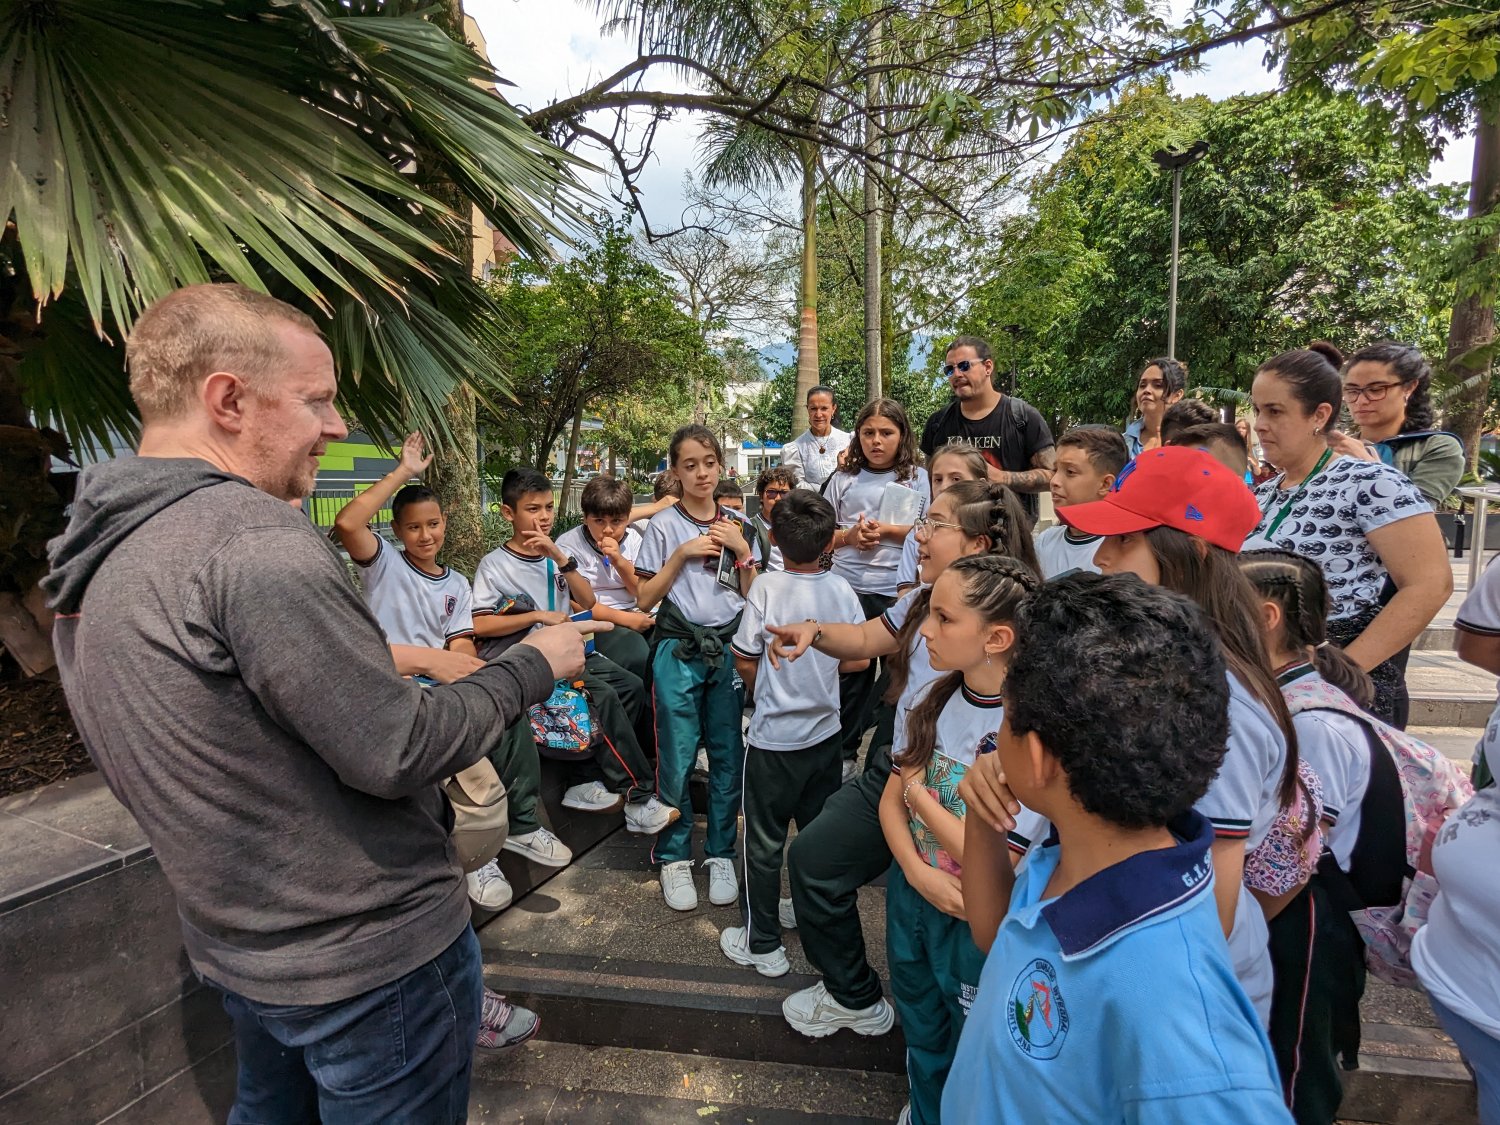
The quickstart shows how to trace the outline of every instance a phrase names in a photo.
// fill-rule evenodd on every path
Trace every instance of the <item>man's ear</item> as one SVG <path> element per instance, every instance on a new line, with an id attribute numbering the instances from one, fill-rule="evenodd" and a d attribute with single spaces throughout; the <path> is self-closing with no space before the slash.
<path id="1" fill-rule="evenodd" d="M 244 430 L 245 401 L 248 397 L 248 391 L 243 382 L 238 376 L 228 372 L 213 372 L 203 382 L 200 389 L 200 397 L 214 426 L 229 433 L 238 434 Z"/>

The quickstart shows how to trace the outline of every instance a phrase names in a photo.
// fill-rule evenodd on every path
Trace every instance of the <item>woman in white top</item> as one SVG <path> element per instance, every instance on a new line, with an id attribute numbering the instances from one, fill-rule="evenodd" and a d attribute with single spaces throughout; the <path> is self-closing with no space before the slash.
<path id="1" fill-rule="evenodd" d="M 1495 866 L 1500 857 L 1500 791 L 1493 785 L 1478 791 L 1468 804 L 1451 814 L 1437 836 L 1431 859 L 1433 872 L 1441 888 L 1430 909 L 1428 923 L 1416 932 L 1411 949 L 1412 964 L 1445 1031 L 1451 1036 L 1476 1076 L 1480 1125 L 1500 1125 L 1500 896 L 1495 893 Z"/>
<path id="2" fill-rule="evenodd" d="M 829 386 L 816 385 L 807 392 L 806 400 L 809 428 L 782 447 L 781 464 L 795 473 L 800 486 L 819 490 L 832 474 L 843 462 L 852 438 L 850 433 L 837 429 L 833 424 L 837 409 L 833 391 Z"/>
<path id="3" fill-rule="evenodd" d="M 1256 432 L 1266 459 L 1281 472 L 1255 489 L 1261 515 L 1247 546 L 1271 546 L 1308 557 L 1321 566 L 1334 604 L 1328 633 L 1373 680 L 1377 691 L 1373 711 L 1382 720 L 1404 728 L 1409 708 L 1404 669 L 1410 644 L 1434 617 L 1452 591 L 1452 576 L 1437 519 L 1416 485 L 1392 466 L 1339 455 L 1329 443 L 1340 439 L 1329 434 L 1343 397 L 1336 361 L 1340 354 L 1328 344 L 1286 352 L 1262 363 L 1252 388 Z"/>

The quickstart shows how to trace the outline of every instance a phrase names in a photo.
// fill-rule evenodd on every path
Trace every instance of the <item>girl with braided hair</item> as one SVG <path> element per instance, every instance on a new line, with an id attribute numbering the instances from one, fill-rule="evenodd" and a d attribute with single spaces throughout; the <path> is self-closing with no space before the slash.
<path id="1" fill-rule="evenodd" d="M 1325 875 L 1316 874 L 1270 921 L 1270 946 L 1276 979 L 1270 1030 L 1288 1104 L 1300 1125 L 1335 1121 L 1342 1093 L 1338 1056 L 1355 1063 L 1360 1041 L 1359 1006 L 1365 983 L 1364 943 L 1348 910 L 1336 906 Z M 1252 550 L 1240 555 L 1240 568 L 1261 597 L 1268 652 L 1283 692 L 1319 680 L 1343 692 L 1358 706 L 1368 708 L 1375 694 L 1369 677 L 1341 648 L 1329 642 L 1326 624 L 1331 602 L 1321 568 L 1308 558 L 1283 550 Z M 1325 845 L 1331 860 L 1347 874 L 1361 828 L 1361 808 L 1370 786 L 1371 762 L 1368 736 L 1358 720 L 1336 710 L 1310 709 L 1292 713 L 1301 759 L 1314 770 L 1322 786 Z"/>
<path id="2" fill-rule="evenodd" d="M 885 874 L 892 861 L 879 820 L 879 803 L 891 770 L 891 756 L 903 750 L 904 717 L 936 675 L 928 663 L 920 627 L 927 614 L 928 588 L 948 566 L 961 557 L 992 554 L 1014 557 L 1033 568 L 1035 557 L 1022 504 L 1008 487 L 988 480 L 956 483 L 936 499 L 931 510 L 914 532 L 919 542 L 920 587 L 906 594 L 881 616 L 862 625 L 811 622 L 771 627 L 770 653 L 775 660 L 795 660 L 810 648 L 846 660 L 888 657 L 892 678 L 889 696 L 901 721 L 877 727 L 863 774 L 830 798 L 817 818 L 794 838 L 786 858 L 793 902 L 783 903 L 782 924 L 799 928 L 804 951 L 822 980 L 787 997 L 782 1006 L 787 1023 L 806 1036 L 822 1038 L 844 1027 L 864 1035 L 884 1034 L 894 1025 L 894 1012 L 882 995 L 882 982 L 868 962 L 858 909 L 858 889 Z"/>
<path id="3" fill-rule="evenodd" d="M 917 1125 L 934 1125 L 967 1010 L 976 993 L 985 957 L 969 932 L 959 878 L 963 861 L 965 807 L 957 788 L 977 756 L 994 751 L 1003 710 L 1001 692 L 1018 609 L 1041 584 L 1034 570 L 1015 559 L 988 554 L 959 558 L 935 579 L 921 631 L 933 671 L 948 673 L 931 684 L 907 718 L 905 743 L 881 798 L 880 821 L 894 860 L 889 871 L 886 896 L 887 950 L 892 990 L 906 1040 L 910 1101 L 909 1121 Z M 1025 841 L 1013 842 L 1013 860 L 1025 852 Z M 1022 809 L 1019 824 L 1035 820 Z"/>

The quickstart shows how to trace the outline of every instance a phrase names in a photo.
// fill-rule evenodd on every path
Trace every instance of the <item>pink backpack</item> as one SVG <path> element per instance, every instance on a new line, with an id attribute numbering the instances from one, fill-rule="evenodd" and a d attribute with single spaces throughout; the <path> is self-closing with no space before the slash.
<path id="1" fill-rule="evenodd" d="M 1431 746 L 1370 716 L 1343 692 L 1321 680 L 1310 677 L 1283 687 L 1283 693 L 1291 713 L 1321 710 L 1338 712 L 1358 721 L 1365 730 L 1370 750 L 1370 781 L 1361 804 L 1361 827 L 1346 874 L 1327 852 L 1319 862 L 1318 872 L 1335 905 L 1349 910 L 1365 942 L 1367 967 L 1380 980 L 1403 987 L 1418 988 L 1410 963 L 1410 940 L 1426 919 L 1438 885 L 1431 873 L 1417 870 L 1424 853 L 1449 813 L 1472 797 L 1472 785 L 1443 754 Z"/>

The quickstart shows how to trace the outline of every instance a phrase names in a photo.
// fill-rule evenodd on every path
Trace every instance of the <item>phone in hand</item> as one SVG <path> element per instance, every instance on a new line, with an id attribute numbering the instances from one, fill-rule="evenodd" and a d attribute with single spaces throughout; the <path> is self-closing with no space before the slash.
<path id="1" fill-rule="evenodd" d="M 589 633 L 583 635 L 585 657 L 593 655 L 596 649 L 594 634 Z M 569 619 L 574 622 L 593 621 L 593 615 L 591 610 L 583 610 L 571 615 Z"/>

